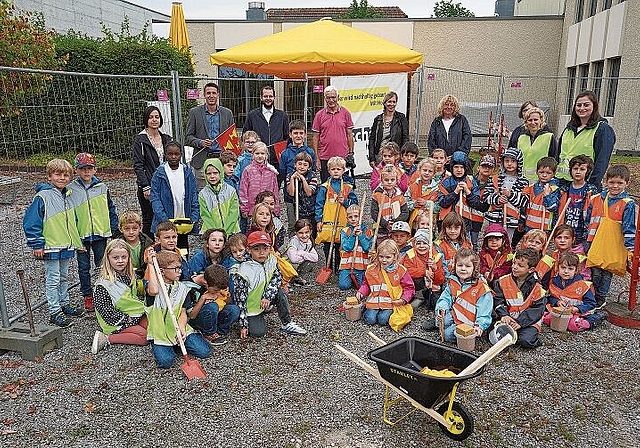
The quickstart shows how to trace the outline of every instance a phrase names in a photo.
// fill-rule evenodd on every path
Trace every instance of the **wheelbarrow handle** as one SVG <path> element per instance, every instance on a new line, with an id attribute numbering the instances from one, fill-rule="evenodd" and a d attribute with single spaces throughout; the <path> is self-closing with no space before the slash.
<path id="1" fill-rule="evenodd" d="M 380 338 L 372 332 L 370 331 L 366 334 L 368 334 L 368 336 L 376 342 L 378 346 L 383 346 L 387 344 L 384 340 Z"/>
<path id="2" fill-rule="evenodd" d="M 463 370 L 457 375 L 458 377 L 473 374 L 485 365 L 495 357 L 503 350 L 507 347 L 515 343 L 515 339 L 509 334 L 502 338 L 494 345 Z"/>

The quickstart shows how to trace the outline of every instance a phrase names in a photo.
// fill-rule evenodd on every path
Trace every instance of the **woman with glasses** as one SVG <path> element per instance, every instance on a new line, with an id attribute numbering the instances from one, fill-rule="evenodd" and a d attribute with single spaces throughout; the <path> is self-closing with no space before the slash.
<path id="1" fill-rule="evenodd" d="M 605 119 L 599 113 L 598 99 L 594 91 L 584 91 L 576 97 L 570 120 L 562 134 L 559 140 L 559 147 L 557 177 L 571 180 L 569 162 L 572 158 L 578 155 L 588 155 L 594 162 L 594 167 L 587 182 L 594 184 L 599 189 L 603 188 L 601 183 L 610 161 L 616 139 L 615 132 Z"/>

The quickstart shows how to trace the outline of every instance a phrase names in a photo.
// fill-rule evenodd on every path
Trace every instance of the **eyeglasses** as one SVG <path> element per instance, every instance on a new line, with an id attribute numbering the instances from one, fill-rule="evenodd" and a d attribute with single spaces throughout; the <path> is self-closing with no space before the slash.
<path id="1" fill-rule="evenodd" d="M 172 271 L 176 273 L 183 271 L 181 266 L 176 266 L 178 267 L 170 267 L 164 268 L 162 269 L 168 271 Z"/>

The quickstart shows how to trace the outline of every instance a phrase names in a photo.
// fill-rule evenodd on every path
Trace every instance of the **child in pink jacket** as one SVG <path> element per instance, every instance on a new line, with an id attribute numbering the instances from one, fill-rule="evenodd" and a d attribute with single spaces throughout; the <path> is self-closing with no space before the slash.
<path id="1" fill-rule="evenodd" d="M 266 145 L 262 142 L 259 142 L 254 145 L 254 149 L 251 162 L 242 173 L 241 177 L 239 190 L 240 210 L 242 217 L 246 218 L 250 216 L 255 205 L 256 196 L 261 192 L 266 190 L 276 192 L 278 191 L 277 170 L 267 162 L 269 155 Z M 275 205 L 274 214 L 279 216 L 280 210 L 279 195 L 275 193 Z"/>

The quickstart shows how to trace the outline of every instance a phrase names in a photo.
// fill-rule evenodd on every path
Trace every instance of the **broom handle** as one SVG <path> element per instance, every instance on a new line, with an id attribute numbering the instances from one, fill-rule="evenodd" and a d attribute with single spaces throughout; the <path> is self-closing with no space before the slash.
<path id="1" fill-rule="evenodd" d="M 334 250 L 336 230 L 337 231 L 340 208 L 342 205 L 336 199 L 336 212 L 334 218 L 332 233 L 331 238 L 331 242 L 329 252 L 328 254 L 327 267 L 330 267 L 330 265 Z"/>
<path id="2" fill-rule="evenodd" d="M 433 213 L 434 203 L 435 202 L 431 201 L 429 207 L 429 229 L 430 235 L 429 254 L 429 258 L 432 259 L 433 257 L 433 233 L 434 235 L 433 228 Z"/>
<path id="3" fill-rule="evenodd" d="M 382 214 L 382 205 L 379 204 L 379 209 L 376 224 L 376 228 L 374 234 L 373 240 L 372 247 L 369 252 L 375 252 L 377 244 L 377 239 L 379 231 Z M 373 202 L 373 197 L 372 200 Z"/>
<path id="4" fill-rule="evenodd" d="M 364 192 L 362 196 L 362 199 L 360 205 L 360 212 L 359 217 L 358 228 L 360 228 L 363 220 L 364 205 L 366 196 L 366 192 Z M 356 235 L 354 247 L 352 256 L 351 269 L 350 267 L 351 272 L 353 272 L 355 263 L 356 251 L 358 246 L 359 240 L 358 236 Z"/>
<path id="5" fill-rule="evenodd" d="M 299 181 L 300 180 L 296 179 L 294 180 L 295 184 L 295 216 L 297 222 L 299 219 Z"/>
<path id="6" fill-rule="evenodd" d="M 568 196 L 565 205 L 558 216 L 557 222 L 556 223 L 551 232 L 542 252 L 543 256 L 546 253 L 548 246 L 550 242 L 550 239 L 558 226 L 564 218 L 564 216 L 568 207 L 570 203 L 570 199 Z"/>
<path id="7" fill-rule="evenodd" d="M 459 214 L 462 218 L 463 204 L 463 191 L 462 189 L 459 193 Z"/>
<path id="8" fill-rule="evenodd" d="M 183 356 L 187 356 L 187 352 L 177 319 L 174 312 L 171 302 L 168 295 L 167 289 L 158 264 L 155 255 L 152 258 L 153 265 L 160 288 L 160 293 L 166 305 L 170 315 Z"/>

